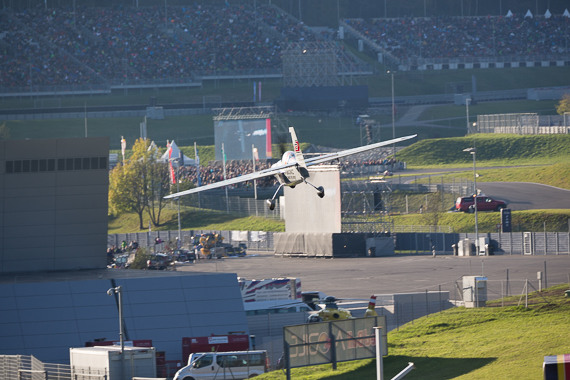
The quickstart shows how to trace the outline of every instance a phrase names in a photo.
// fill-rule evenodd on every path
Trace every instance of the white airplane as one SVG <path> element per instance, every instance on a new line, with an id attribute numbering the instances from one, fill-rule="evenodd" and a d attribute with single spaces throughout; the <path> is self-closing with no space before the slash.
<path id="1" fill-rule="evenodd" d="M 292 188 L 303 182 L 315 188 L 320 199 L 324 197 L 324 188 L 321 186 L 318 187 L 308 182 L 309 173 L 307 167 L 335 160 L 347 156 L 363 152 L 384 146 L 390 145 L 416 137 L 417 134 L 407 136 L 350 149 L 306 159 L 305 160 L 298 141 L 295 131 L 293 127 L 289 127 L 289 131 L 291 135 L 294 149 L 293 151 L 286 151 L 282 156 L 281 160 L 272 165 L 271 168 L 221 181 L 165 196 L 165 199 L 177 198 L 181 196 L 226 186 L 274 175 L 280 184 L 272 199 L 267 201 L 270 210 L 275 209 L 275 199 L 280 189 L 284 186 L 288 186 Z"/>

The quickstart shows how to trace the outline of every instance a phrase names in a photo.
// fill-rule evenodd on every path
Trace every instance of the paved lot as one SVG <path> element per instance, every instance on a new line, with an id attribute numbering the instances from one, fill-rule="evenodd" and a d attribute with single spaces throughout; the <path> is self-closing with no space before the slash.
<path id="1" fill-rule="evenodd" d="M 368 298 L 372 294 L 387 294 L 409 292 L 423 292 L 441 289 L 453 292 L 455 281 L 466 275 L 485 275 L 489 281 L 489 299 L 500 298 L 501 281 L 506 282 L 508 269 L 510 294 L 521 294 L 525 279 L 529 280 L 534 287 L 538 287 L 537 272 L 544 271 L 546 262 L 546 277 L 548 286 L 568 282 L 570 274 L 570 255 L 532 256 L 490 256 L 486 257 L 424 256 L 401 256 L 374 258 L 339 258 L 335 259 L 293 258 L 274 257 L 272 253 L 251 253 L 245 258 L 227 258 L 223 260 L 202 260 L 195 264 L 183 264 L 178 266 L 179 271 L 214 272 L 231 272 L 248 279 L 259 279 L 275 277 L 300 277 L 303 291 L 318 290 L 337 297 L 348 298 Z"/>

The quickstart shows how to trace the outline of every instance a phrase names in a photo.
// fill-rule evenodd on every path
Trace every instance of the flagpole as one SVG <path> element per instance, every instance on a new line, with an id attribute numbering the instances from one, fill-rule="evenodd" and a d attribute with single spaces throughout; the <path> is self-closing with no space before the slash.
<path id="1" fill-rule="evenodd" d="M 196 141 L 195 143 L 194 141 L 195 160 L 197 184 L 196 182 L 197 187 L 201 186 L 200 169 L 200 165 L 197 147 Z M 198 205 L 199 209 L 201 207 L 201 203 L 200 192 L 198 192 Z"/>
<path id="2" fill-rule="evenodd" d="M 255 147 L 252 143 L 252 156 L 253 168 L 253 172 L 257 171 L 256 170 L 255 161 Z M 258 200 L 257 199 L 257 184 L 255 179 L 253 180 L 254 186 L 254 199 Z"/>
<path id="3" fill-rule="evenodd" d="M 226 173 L 226 156 L 225 152 L 224 143 L 222 143 L 222 148 L 223 168 L 223 172 L 224 180 L 228 179 L 227 178 Z M 228 190 L 227 186 L 225 186 L 226 204 L 227 209 L 227 213 L 229 213 L 229 205 L 228 194 Z"/>

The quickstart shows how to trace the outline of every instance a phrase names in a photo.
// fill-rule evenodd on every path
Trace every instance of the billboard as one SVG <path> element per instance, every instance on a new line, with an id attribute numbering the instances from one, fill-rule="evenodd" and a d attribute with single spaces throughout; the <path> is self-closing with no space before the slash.
<path id="1" fill-rule="evenodd" d="M 288 357 L 289 368 L 308 366 L 330 363 L 334 365 L 338 362 L 371 358 L 376 357 L 376 347 L 374 327 L 381 327 L 382 346 L 382 355 L 387 355 L 387 341 L 386 320 L 385 316 L 349 319 L 329 322 L 314 323 L 284 327 L 284 336 L 285 352 Z"/>
<path id="2" fill-rule="evenodd" d="M 265 118 L 260 119 L 230 120 L 214 120 L 215 144 L 216 149 L 215 154 L 216 160 L 223 160 L 222 147 L 222 143 L 224 146 L 224 152 L 227 160 L 252 160 L 253 154 L 253 146 L 257 149 L 258 159 L 264 159 L 271 158 L 272 153 L 271 146 L 271 119 Z"/>

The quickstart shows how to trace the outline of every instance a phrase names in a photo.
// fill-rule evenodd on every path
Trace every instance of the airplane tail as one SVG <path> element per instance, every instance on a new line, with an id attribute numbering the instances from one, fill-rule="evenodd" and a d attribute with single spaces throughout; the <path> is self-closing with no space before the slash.
<path id="1" fill-rule="evenodd" d="M 290 125 L 289 130 L 289 131 L 291 135 L 293 144 L 295 157 L 296 161 L 299 165 L 300 166 L 306 168 L 305 160 L 300 147 L 294 128 Z"/>

